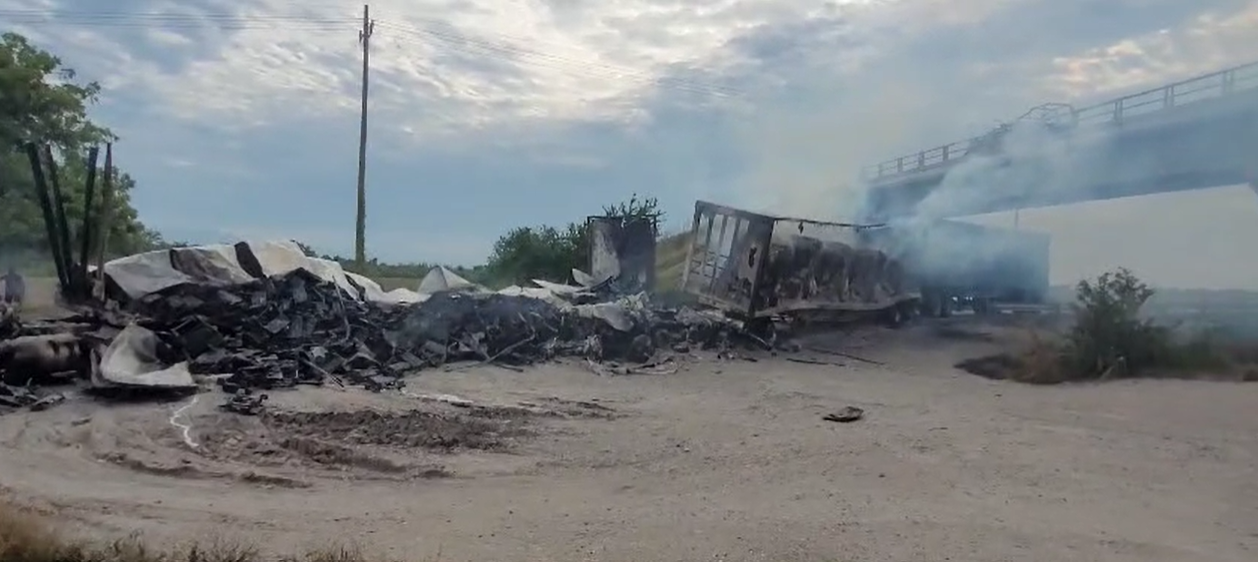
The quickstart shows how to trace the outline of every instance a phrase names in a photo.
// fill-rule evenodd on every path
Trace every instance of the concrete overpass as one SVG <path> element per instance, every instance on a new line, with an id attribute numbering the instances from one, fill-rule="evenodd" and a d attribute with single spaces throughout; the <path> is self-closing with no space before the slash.
<path id="1" fill-rule="evenodd" d="M 1059 103 L 1034 109 L 1018 122 L 978 137 L 895 158 L 867 168 L 863 175 L 869 194 L 865 220 L 879 221 L 912 215 L 923 201 L 945 216 L 960 216 L 1249 183 L 1258 193 L 1258 61 L 1078 109 Z M 1033 128 L 1031 137 L 1020 133 Z"/>

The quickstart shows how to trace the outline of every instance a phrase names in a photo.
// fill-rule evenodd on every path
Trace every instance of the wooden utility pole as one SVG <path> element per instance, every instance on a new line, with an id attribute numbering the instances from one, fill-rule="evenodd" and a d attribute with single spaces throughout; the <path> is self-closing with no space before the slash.
<path id="1" fill-rule="evenodd" d="M 369 15 L 369 6 L 364 4 L 362 27 L 359 34 L 359 40 L 362 46 L 362 69 L 360 131 L 357 182 L 357 196 L 355 258 L 356 264 L 361 272 L 366 262 L 365 234 L 366 222 L 366 195 L 365 190 L 367 126 L 368 88 L 370 41 L 374 28 L 374 24 Z"/>

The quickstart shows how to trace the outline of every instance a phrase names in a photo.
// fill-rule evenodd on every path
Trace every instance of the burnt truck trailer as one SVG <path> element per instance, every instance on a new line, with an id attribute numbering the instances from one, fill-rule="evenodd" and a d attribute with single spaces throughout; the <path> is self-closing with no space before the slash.
<path id="1" fill-rule="evenodd" d="M 897 323 L 917 309 L 921 295 L 901 262 L 871 244 L 867 232 L 884 227 L 807 220 L 755 213 L 700 200 L 696 203 L 682 283 L 683 291 L 696 297 L 701 302 L 747 321 L 763 321 L 777 317 L 805 319 L 817 314 L 829 320 L 878 317 Z"/>
<path id="2" fill-rule="evenodd" d="M 1044 303 L 1049 286 L 1049 257 L 1050 239 L 1049 234 L 991 227 L 953 220 L 904 222 L 865 232 L 867 245 L 879 248 L 905 265 L 906 274 L 921 291 L 922 314 L 933 316 L 948 316 L 955 308 L 970 308 L 979 313 L 987 313 L 995 304 L 1038 305 Z"/>

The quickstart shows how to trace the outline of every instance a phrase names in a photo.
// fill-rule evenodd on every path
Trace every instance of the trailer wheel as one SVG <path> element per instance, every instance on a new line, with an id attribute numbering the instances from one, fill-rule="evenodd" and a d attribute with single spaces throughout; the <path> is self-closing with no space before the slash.
<path id="1" fill-rule="evenodd" d="M 901 311 L 902 322 L 911 322 L 918 318 L 921 314 L 920 302 L 916 300 L 902 302 L 898 306 Z"/>
<path id="2" fill-rule="evenodd" d="M 992 303 L 990 298 L 978 298 L 975 303 L 975 308 L 978 315 L 986 316 L 992 313 Z"/>
<path id="3" fill-rule="evenodd" d="M 889 308 L 884 312 L 886 325 L 892 328 L 897 328 L 902 326 L 904 322 L 904 314 L 901 306 L 898 304 Z"/>
<path id="4" fill-rule="evenodd" d="M 931 318 L 943 317 L 943 300 L 938 293 L 931 291 L 924 291 L 920 300 L 918 300 L 917 305 L 919 311 L 919 315 Z"/>

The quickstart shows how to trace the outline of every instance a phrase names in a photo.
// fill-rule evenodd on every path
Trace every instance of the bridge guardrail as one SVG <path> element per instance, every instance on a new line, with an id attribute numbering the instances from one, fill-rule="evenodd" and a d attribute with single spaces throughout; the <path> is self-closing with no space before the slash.
<path id="1" fill-rule="evenodd" d="M 1073 126 L 1088 125 L 1121 124 L 1125 119 L 1224 96 L 1235 92 L 1258 88 L 1258 61 L 1133 94 L 1079 109 L 1072 109 L 1070 119 Z M 951 165 L 968 154 L 971 148 L 977 148 L 986 137 L 982 136 L 959 141 L 885 161 L 862 169 L 862 177 L 867 180 L 885 179 L 905 174 L 922 172 Z"/>

